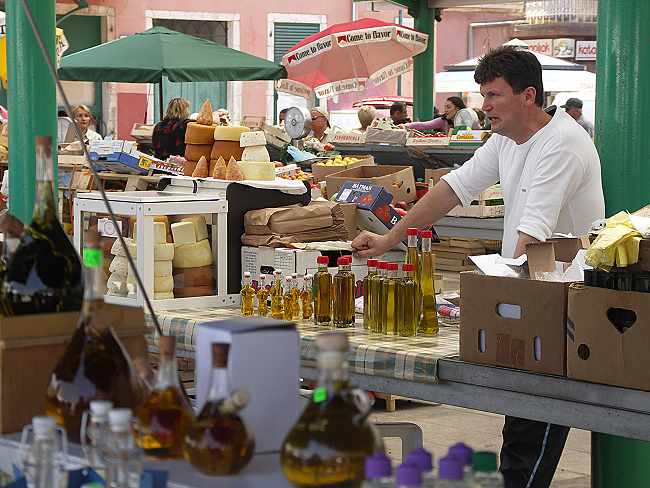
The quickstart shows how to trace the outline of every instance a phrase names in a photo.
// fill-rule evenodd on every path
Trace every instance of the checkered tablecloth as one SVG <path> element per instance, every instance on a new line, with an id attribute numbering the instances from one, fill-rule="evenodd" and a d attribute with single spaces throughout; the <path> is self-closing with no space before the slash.
<path id="1" fill-rule="evenodd" d="M 457 324 L 446 325 L 442 323 L 438 337 L 403 337 L 374 334 L 364 330 L 359 322 L 355 328 L 341 329 L 349 334 L 351 349 L 348 356 L 350 371 L 357 373 L 426 382 L 437 382 L 437 363 L 440 358 L 457 356 L 459 352 L 459 337 Z M 158 311 L 157 316 L 164 334 L 176 336 L 178 353 L 180 357 L 193 358 L 198 325 L 240 316 L 238 310 L 230 308 L 210 308 L 198 310 L 185 309 Z M 301 339 L 301 362 L 308 366 L 313 366 L 316 358 L 315 336 L 331 328 L 315 326 L 312 322 L 300 321 L 297 324 Z M 153 350 L 157 349 L 157 337 L 153 336 L 148 339 Z M 151 317 L 146 315 L 147 325 L 153 325 Z"/>

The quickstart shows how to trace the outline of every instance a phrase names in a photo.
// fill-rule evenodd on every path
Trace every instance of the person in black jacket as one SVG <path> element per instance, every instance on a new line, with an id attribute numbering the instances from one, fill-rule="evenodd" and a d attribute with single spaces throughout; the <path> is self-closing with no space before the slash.
<path id="1" fill-rule="evenodd" d="M 176 155 L 183 156 L 185 152 L 185 135 L 189 114 L 189 102 L 182 98 L 174 98 L 169 101 L 166 113 L 162 121 L 156 124 L 153 130 L 152 142 L 156 158 L 165 160 L 172 155 Z"/>

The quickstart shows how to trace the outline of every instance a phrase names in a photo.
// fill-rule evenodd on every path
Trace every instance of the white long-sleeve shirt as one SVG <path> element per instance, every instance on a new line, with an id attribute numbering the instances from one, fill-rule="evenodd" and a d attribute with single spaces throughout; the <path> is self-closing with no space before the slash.
<path id="1" fill-rule="evenodd" d="M 463 205 L 467 206 L 485 189 L 500 180 L 504 196 L 505 212 L 502 252 L 503 257 L 513 257 L 520 231 L 542 241 L 548 239 L 555 232 L 585 235 L 594 221 L 604 218 L 604 204 L 599 156 L 591 139 L 585 130 L 563 110 L 557 110 L 550 122 L 524 143 L 518 145 L 510 138 L 495 134 L 460 168 L 451 172 L 443 177 L 456 194 Z"/>

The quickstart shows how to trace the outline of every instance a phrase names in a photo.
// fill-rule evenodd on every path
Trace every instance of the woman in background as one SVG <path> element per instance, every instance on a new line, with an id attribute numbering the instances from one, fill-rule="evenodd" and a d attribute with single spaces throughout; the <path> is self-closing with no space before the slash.
<path id="1" fill-rule="evenodd" d="M 368 105 L 364 105 L 359 108 L 358 113 L 358 118 L 361 125 L 360 129 L 357 130 L 360 132 L 366 132 L 367 128 L 372 124 L 377 115 L 375 107 Z"/>
<path id="2" fill-rule="evenodd" d="M 160 122 L 156 124 L 153 130 L 152 142 L 155 156 L 159 159 L 166 160 L 169 156 L 174 155 L 183 156 L 185 153 L 185 135 L 189 113 L 189 102 L 182 98 L 172 98 L 169 103 L 164 117 Z"/>
<path id="3" fill-rule="evenodd" d="M 470 129 L 480 129 L 479 119 L 476 113 L 473 109 L 467 107 L 461 98 L 456 96 L 447 98 L 445 105 L 444 118 L 456 128 L 464 126 Z"/>
<path id="4" fill-rule="evenodd" d="M 85 105 L 78 105 L 73 110 L 72 115 L 75 123 L 82 133 L 84 142 L 87 146 L 91 141 L 98 140 L 102 140 L 103 138 L 100 134 L 91 129 L 90 126 L 94 124 L 94 118 L 89 108 Z"/>

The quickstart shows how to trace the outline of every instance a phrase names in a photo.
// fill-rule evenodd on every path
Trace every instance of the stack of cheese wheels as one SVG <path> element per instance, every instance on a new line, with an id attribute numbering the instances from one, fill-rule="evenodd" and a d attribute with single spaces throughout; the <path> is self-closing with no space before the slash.
<path id="1" fill-rule="evenodd" d="M 197 121 L 188 123 L 185 135 L 185 155 L 184 174 L 191 177 L 198 162 L 202 156 L 209 162 L 214 140 L 214 132 L 216 125 L 213 124 L 211 101 L 206 100 L 202 106 Z"/>
<path id="2" fill-rule="evenodd" d="M 207 226 L 204 217 L 200 215 L 186 217 L 170 226 L 173 236 L 175 251 L 173 265 L 174 294 L 176 298 L 192 297 L 213 295 L 216 284 L 213 273 L 213 254 L 208 238 Z"/>
<path id="3" fill-rule="evenodd" d="M 114 256 L 109 266 L 109 277 L 107 283 L 107 295 L 125 296 L 129 293 L 135 293 L 135 287 L 127 285 L 129 270 L 129 265 L 126 255 L 126 251 L 121 244 L 119 239 L 116 239 L 111 248 L 111 254 Z M 124 238 L 129 251 L 134 260 L 136 259 L 136 247 L 134 239 L 128 238 Z"/>
<path id="4" fill-rule="evenodd" d="M 174 255 L 174 248 L 173 243 L 167 243 L 167 233 L 168 221 L 165 217 L 165 222 L 154 222 L 154 300 L 174 299 L 173 288 L 172 266 Z"/>
<path id="5" fill-rule="evenodd" d="M 237 161 L 241 160 L 244 149 L 240 147 L 240 137 L 243 133 L 251 131 L 249 128 L 241 126 L 217 126 L 213 131 L 214 142 L 210 156 L 210 175 L 212 175 L 214 167 L 221 156 L 226 162 L 233 158 Z"/>
<path id="6" fill-rule="evenodd" d="M 243 132 L 240 137 L 240 146 L 243 148 L 242 159 L 239 165 L 245 180 L 274 181 L 276 176 L 275 170 L 275 166 L 270 160 L 270 156 L 266 146 L 266 138 L 264 132 L 260 131 Z"/>

